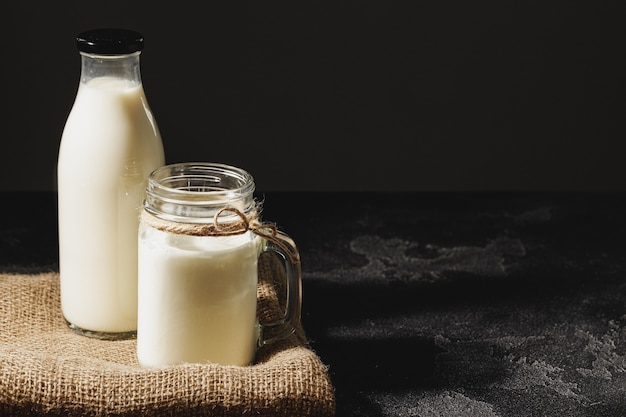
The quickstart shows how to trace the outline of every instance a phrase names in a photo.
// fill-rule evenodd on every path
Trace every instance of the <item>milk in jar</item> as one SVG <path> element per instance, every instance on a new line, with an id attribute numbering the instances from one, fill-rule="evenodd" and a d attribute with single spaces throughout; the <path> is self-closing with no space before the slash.
<path id="1" fill-rule="evenodd" d="M 187 363 L 210 363 L 232 366 L 245 366 L 253 363 L 258 348 L 290 336 L 300 323 L 301 301 L 301 273 L 299 253 L 292 239 L 272 224 L 261 221 L 259 204 L 254 197 L 255 186 L 251 174 L 240 168 L 212 162 L 187 162 L 163 166 L 150 173 L 139 227 L 137 359 L 141 365 L 152 368 Z M 261 320 L 257 316 L 257 283 L 262 280 L 264 289 L 271 277 L 259 276 L 259 262 L 266 262 L 265 254 L 282 261 L 285 273 L 272 275 L 271 281 L 286 291 L 277 291 L 274 307 L 285 305 L 284 310 L 269 316 L 270 297 L 262 297 L 258 309 L 264 312 Z"/>
<path id="2" fill-rule="evenodd" d="M 232 365 L 246 365 L 251 363 L 254 357 L 257 339 L 256 333 L 257 259 L 259 252 L 259 238 L 249 232 L 240 236 L 217 237 L 209 239 L 197 236 L 175 235 L 141 225 L 140 234 L 139 290 L 140 294 L 138 331 L 142 333 L 137 342 L 137 354 L 140 363 L 146 366 L 172 365 L 185 362 L 200 363 L 211 362 Z"/>
<path id="3" fill-rule="evenodd" d="M 70 327 L 82 334 L 104 338 L 118 338 L 132 336 L 137 327 L 137 244 L 138 218 L 144 197 L 147 178 L 151 171 L 164 164 L 164 151 L 158 127 L 148 104 L 139 73 L 139 56 L 144 40 L 137 32 L 122 30 L 95 30 L 78 35 L 78 46 L 81 56 L 81 79 L 73 106 L 66 122 L 60 145 L 57 170 L 58 190 L 59 258 L 62 312 Z"/>

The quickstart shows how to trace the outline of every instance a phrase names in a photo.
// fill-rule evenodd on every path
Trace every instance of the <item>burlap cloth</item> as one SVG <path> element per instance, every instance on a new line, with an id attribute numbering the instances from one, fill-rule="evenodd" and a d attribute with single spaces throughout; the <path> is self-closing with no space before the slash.
<path id="1" fill-rule="evenodd" d="M 287 340 L 259 349 L 255 364 L 246 367 L 224 366 L 209 364 L 187 364 L 155 370 L 141 367 L 136 360 L 136 340 L 104 341 L 77 335 L 67 328 L 60 310 L 59 274 L 53 272 L 33 275 L 0 274 L 0 416 L 41 414 L 51 416 L 270 416 L 332 416 L 335 412 L 334 390 L 325 366 L 309 346 L 302 328 Z M 281 313 L 273 283 L 277 274 L 284 273 L 278 263 L 269 257 L 263 257 L 260 263 L 259 316 L 262 321 L 274 318 Z"/>

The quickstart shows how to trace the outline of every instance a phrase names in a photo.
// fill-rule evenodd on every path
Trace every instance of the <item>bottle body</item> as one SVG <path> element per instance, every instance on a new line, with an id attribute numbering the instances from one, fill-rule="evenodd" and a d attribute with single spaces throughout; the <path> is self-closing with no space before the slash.
<path id="1" fill-rule="evenodd" d="M 138 219 L 144 196 L 147 179 L 151 171 L 164 164 L 164 153 L 160 133 L 148 105 L 140 78 L 136 77 L 109 75 L 106 71 L 96 76 L 85 76 L 86 67 L 93 66 L 93 57 L 83 56 L 81 79 L 75 101 L 67 120 L 61 140 L 58 161 L 59 262 L 61 285 L 61 303 L 64 316 L 72 328 L 86 334 L 109 339 L 132 335 L 137 329 L 137 241 Z M 119 58 L 134 61 L 132 65 L 138 65 L 138 55 Z M 121 61 L 122 66 L 129 64 Z"/>

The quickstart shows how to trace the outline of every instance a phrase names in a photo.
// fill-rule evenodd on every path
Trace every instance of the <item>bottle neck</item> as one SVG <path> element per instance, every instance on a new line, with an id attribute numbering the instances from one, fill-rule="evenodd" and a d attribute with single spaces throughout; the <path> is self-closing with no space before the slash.
<path id="1" fill-rule="evenodd" d="M 95 78 L 104 77 L 108 77 L 117 78 L 126 81 L 132 85 L 141 85 L 140 60 L 140 52 L 136 52 L 131 54 L 117 55 L 98 55 L 85 53 L 81 52 L 81 83 L 85 84 Z"/>

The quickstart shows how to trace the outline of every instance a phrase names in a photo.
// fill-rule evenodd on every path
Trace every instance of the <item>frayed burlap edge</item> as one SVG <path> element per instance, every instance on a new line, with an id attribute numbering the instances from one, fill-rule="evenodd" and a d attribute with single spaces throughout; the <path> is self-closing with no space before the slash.
<path id="1" fill-rule="evenodd" d="M 66 327 L 60 310 L 59 275 L 53 272 L 34 275 L 0 274 L 0 410 L 2 416 L 42 415 L 53 416 L 266 416 L 333 416 L 335 412 L 334 390 L 326 367 L 311 349 L 301 328 L 287 339 L 260 349 L 255 364 L 247 367 L 189 364 L 155 370 L 143 368 L 136 362 L 136 340 L 104 341 L 76 335 Z M 275 278 L 284 272 L 280 263 L 271 256 L 263 256 L 260 262 L 259 316 L 262 321 L 275 319 L 282 313 L 277 302 Z"/>

